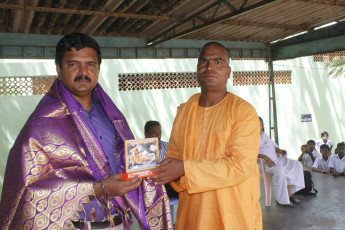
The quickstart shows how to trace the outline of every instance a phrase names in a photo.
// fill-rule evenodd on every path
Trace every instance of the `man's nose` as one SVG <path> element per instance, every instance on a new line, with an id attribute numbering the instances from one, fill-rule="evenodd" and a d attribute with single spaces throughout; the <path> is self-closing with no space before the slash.
<path id="1" fill-rule="evenodd" d="M 214 63 L 210 60 L 208 61 L 207 61 L 206 65 L 206 69 L 213 69 L 214 67 Z"/>
<path id="2" fill-rule="evenodd" d="M 86 65 L 82 65 L 84 64 L 80 65 L 79 70 L 79 74 L 83 76 L 87 76 L 88 70 L 88 66 Z"/>

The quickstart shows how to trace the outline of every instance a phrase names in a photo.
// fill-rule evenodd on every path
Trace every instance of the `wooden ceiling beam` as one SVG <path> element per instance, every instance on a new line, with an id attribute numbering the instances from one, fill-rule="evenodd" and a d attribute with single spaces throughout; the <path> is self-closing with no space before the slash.
<path id="1" fill-rule="evenodd" d="M 306 26 L 292 25 L 281 24 L 271 23 L 258 23 L 250 21 L 243 21 L 233 20 L 230 20 L 219 23 L 220 24 L 227 25 L 244 26 L 255 27 L 272 28 L 276 28 L 290 30 L 310 30 L 311 28 Z"/>
<path id="2" fill-rule="evenodd" d="M 335 0 L 299 0 L 301 1 L 315 3 L 327 5 L 331 5 L 345 7 L 345 3 L 340 2 Z"/>
<path id="3" fill-rule="evenodd" d="M 93 34 L 96 30 L 108 17 L 94 16 L 81 30 L 82 33 L 91 34 Z M 117 1 L 112 0 L 108 0 L 105 4 L 103 8 L 108 10 L 106 11 L 113 12 L 121 5 L 124 0 L 115 0 Z"/>
<path id="4" fill-rule="evenodd" d="M 152 38 L 148 42 L 148 46 L 154 46 L 165 42 L 170 40 L 179 38 L 189 34 L 194 33 L 202 29 L 218 24 L 234 17 L 242 14 L 246 14 L 254 10 L 255 10 L 269 5 L 279 0 L 263 0 L 249 6 L 240 9 L 234 12 L 231 12 L 225 15 L 215 18 L 208 22 L 197 25 L 191 23 L 197 16 L 201 16 L 205 12 L 211 9 L 217 8 L 217 5 L 222 3 L 222 0 L 218 0 L 212 4 L 193 15 L 180 21 L 173 26 Z M 183 27 L 184 25 L 189 24 L 193 25 L 185 30 Z M 177 32 L 179 28 L 183 28 L 181 32 Z M 245 6 L 245 0 L 243 2 Z"/>
<path id="5" fill-rule="evenodd" d="M 57 8 L 41 7 L 25 5 L 8 4 L 4 3 L 0 3 L 0 8 L 6 9 L 19 10 L 28 10 L 37 12 L 58 13 L 68 14 L 83 15 L 94 15 L 106 17 L 116 17 L 131 18 L 146 19 L 151 20 L 172 21 L 177 21 L 177 19 L 171 16 L 165 16 L 147 15 L 139 14 L 119 13 L 115 12 L 99 11 L 82 10 L 72 9 L 61 9 Z"/>

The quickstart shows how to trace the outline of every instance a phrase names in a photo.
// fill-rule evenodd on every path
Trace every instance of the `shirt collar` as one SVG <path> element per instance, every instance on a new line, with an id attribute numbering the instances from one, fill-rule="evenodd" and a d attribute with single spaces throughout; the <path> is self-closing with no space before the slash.
<path id="1" fill-rule="evenodd" d="M 98 96 L 93 89 L 92 93 L 91 98 L 92 96 L 92 104 L 91 108 L 98 104 L 99 102 L 100 104 L 100 100 Z M 82 105 L 77 101 L 78 105 L 79 105 L 80 109 L 84 109 Z"/>

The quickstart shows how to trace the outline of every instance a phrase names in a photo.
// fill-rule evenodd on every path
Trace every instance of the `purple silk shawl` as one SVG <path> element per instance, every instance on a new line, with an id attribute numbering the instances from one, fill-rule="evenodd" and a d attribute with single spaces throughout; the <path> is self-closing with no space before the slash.
<path id="1" fill-rule="evenodd" d="M 81 114 L 80 109 L 76 101 L 64 87 L 61 81 L 57 78 L 50 90 L 42 99 L 24 126 L 9 154 L 1 198 L 0 215 L 0 229 L 59 229 L 74 228 L 70 220 L 79 221 L 78 212 L 83 211 L 83 203 L 90 203 L 89 196 L 94 195 L 93 182 L 112 174 L 107 158 L 100 144 Z M 172 229 L 172 222 L 168 197 L 162 186 L 157 186 L 144 180 L 141 186 L 123 196 L 111 197 L 112 208 L 119 210 L 123 220 L 125 229 L 129 229 L 131 220 L 129 210 L 135 215 L 142 229 Z M 116 129 L 115 142 L 115 153 L 119 172 L 124 172 L 124 140 L 134 138 L 123 115 L 104 91 L 98 83 L 94 90 L 101 101 L 104 111 Z"/>

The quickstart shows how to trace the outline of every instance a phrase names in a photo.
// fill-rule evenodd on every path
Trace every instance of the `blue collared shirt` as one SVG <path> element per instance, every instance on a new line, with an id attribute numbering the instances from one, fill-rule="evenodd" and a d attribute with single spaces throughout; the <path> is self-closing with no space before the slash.
<path id="1" fill-rule="evenodd" d="M 95 93 L 93 91 L 92 96 L 92 105 L 89 113 L 85 110 L 81 104 L 79 104 L 81 109 L 81 113 L 84 118 L 101 144 L 104 151 L 109 161 L 110 166 L 114 174 L 118 173 L 117 172 L 116 160 L 114 152 L 115 130 L 113 125 L 105 113 L 102 107 L 101 102 Z"/>
<path id="2" fill-rule="evenodd" d="M 113 125 L 103 110 L 101 102 L 94 91 L 92 94 L 92 105 L 89 114 L 80 103 L 78 103 L 80 107 L 82 115 L 92 130 L 93 134 L 97 137 L 102 146 L 103 150 L 108 158 L 110 167 L 111 167 L 113 174 L 117 174 L 117 168 L 115 155 L 114 151 L 115 151 L 114 147 L 115 137 L 115 129 Z M 100 208 L 96 200 L 91 198 L 91 202 L 96 212 L 96 221 L 101 221 L 105 220 L 104 212 Z M 83 204 L 86 213 L 86 217 L 87 221 L 92 221 L 90 216 L 92 208 L 89 204 Z M 84 213 L 79 213 L 81 220 L 85 219 L 84 218 Z"/>

